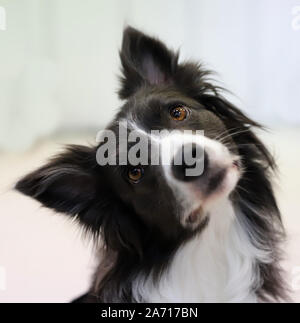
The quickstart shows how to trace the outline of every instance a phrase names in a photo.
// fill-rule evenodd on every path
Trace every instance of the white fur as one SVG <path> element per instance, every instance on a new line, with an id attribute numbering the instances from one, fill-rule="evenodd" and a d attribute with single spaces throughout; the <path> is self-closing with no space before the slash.
<path id="1" fill-rule="evenodd" d="M 260 279 L 256 264 L 257 259 L 263 262 L 271 261 L 269 254 L 258 249 L 252 245 L 229 200 L 225 199 L 210 211 L 210 220 L 207 227 L 198 235 L 181 247 L 175 255 L 169 267 L 163 274 L 160 280 L 154 282 L 152 276 L 146 277 L 138 277 L 133 286 L 134 297 L 139 301 L 154 302 L 256 302 L 257 298 L 252 288 L 259 287 Z"/>
<path id="2" fill-rule="evenodd" d="M 225 146 L 218 142 L 202 136 L 189 136 L 179 133 L 155 138 L 162 149 L 164 160 L 171 161 L 176 150 L 168 149 L 173 143 L 175 148 L 183 142 L 183 140 L 197 143 L 204 146 L 213 167 L 226 168 L 228 171 L 222 185 L 222 190 L 209 199 L 202 199 L 200 193 L 190 184 L 175 179 L 171 171 L 170 162 L 163 165 L 165 178 L 168 184 L 185 210 L 185 215 L 182 220 L 200 205 L 203 209 L 203 216 L 208 216 L 209 220 L 208 225 L 198 234 L 179 248 L 171 261 L 169 266 L 157 282 L 151 273 L 149 277 L 139 276 L 133 283 L 133 295 L 136 300 L 142 302 L 257 302 L 255 291 L 261 282 L 257 265 L 258 261 L 267 263 L 272 261 L 269 251 L 254 246 L 251 242 L 247 230 L 247 224 L 240 222 L 242 218 L 234 208 L 229 198 L 230 194 L 237 184 L 239 177 L 239 172 L 231 165 L 237 157 L 232 155 Z M 150 136 L 136 125 L 131 123 L 131 127 L 148 136 Z"/>
<path id="3" fill-rule="evenodd" d="M 232 163 L 237 157 L 230 154 L 230 153 L 226 146 L 214 140 L 212 140 L 202 135 L 194 135 L 190 136 L 185 134 L 176 134 L 164 138 L 161 141 L 162 151 L 164 155 L 169 153 L 167 146 L 172 146 L 176 147 L 176 144 L 180 145 L 184 142 L 194 142 L 203 147 L 209 157 L 210 161 L 214 168 L 227 168 L 228 170 L 225 180 L 223 182 L 223 191 L 218 195 L 223 195 L 224 198 L 228 196 L 235 187 L 239 178 L 239 172 L 231 167 Z M 185 224 L 185 220 L 192 211 L 202 206 L 205 212 L 212 200 L 216 200 L 216 196 L 214 196 L 209 200 L 202 197 L 201 190 L 195 188 L 193 183 L 191 184 L 179 180 L 174 177 L 171 168 L 171 164 L 170 160 L 172 160 L 174 156 L 171 155 L 163 157 L 166 161 L 169 157 L 169 163 L 163 164 L 164 174 L 169 186 L 173 191 L 175 196 L 184 208 L 185 212 L 184 216 L 180 219 L 183 225 Z"/>

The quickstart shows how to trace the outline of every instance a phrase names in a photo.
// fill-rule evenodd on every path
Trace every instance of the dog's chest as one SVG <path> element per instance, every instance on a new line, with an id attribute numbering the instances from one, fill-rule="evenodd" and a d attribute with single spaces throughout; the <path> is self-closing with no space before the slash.
<path id="1" fill-rule="evenodd" d="M 259 278 L 255 270 L 256 254 L 257 250 L 252 246 L 246 234 L 236 219 L 231 205 L 225 205 L 217 210 L 215 214 L 211 214 L 208 226 L 201 234 L 195 237 L 180 248 L 175 255 L 169 267 L 162 276 L 159 282 L 154 282 L 151 277 L 145 279 L 139 279 L 135 282 L 133 290 L 134 295 L 137 299 L 149 302 L 255 302 L 256 298 L 253 288 Z"/>

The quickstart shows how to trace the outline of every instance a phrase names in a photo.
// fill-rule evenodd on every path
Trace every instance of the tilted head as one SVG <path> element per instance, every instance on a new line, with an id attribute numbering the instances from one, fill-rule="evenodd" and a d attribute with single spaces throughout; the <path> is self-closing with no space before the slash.
<path id="1" fill-rule="evenodd" d="M 233 204 L 242 209 L 251 236 L 266 242 L 266 248 L 272 248 L 277 242 L 274 228 L 280 225 L 280 217 L 268 177 L 269 169 L 274 167 L 273 160 L 264 146 L 250 129 L 259 126 L 218 94 L 218 89 L 207 81 L 208 73 L 197 63 L 178 63 L 178 55 L 157 40 L 149 37 L 132 28 L 127 28 L 124 33 L 123 44 L 120 54 L 122 65 L 121 87 L 119 94 L 125 103 L 104 132 L 112 135 L 115 150 L 106 150 L 109 136 L 102 135 L 97 146 L 91 147 L 72 146 L 47 164 L 18 182 L 16 188 L 25 194 L 33 197 L 48 207 L 75 217 L 90 231 L 96 235 L 101 234 L 106 244 L 106 249 L 114 254 L 114 264 L 104 281 L 130 280 L 130 276 L 139 268 L 151 270 L 156 265 L 165 265 L 166 261 L 179 245 L 204 230 L 211 217 L 210 209 L 222 199 L 229 199 Z M 261 272 L 265 277 L 266 291 L 277 294 L 280 286 L 270 284 L 267 270 L 262 267 Z M 269 218 L 260 217 L 258 210 L 270 210 Z M 133 137 L 139 137 L 140 147 L 135 149 Z M 114 161 L 108 164 L 102 161 L 106 158 Z M 137 150 L 136 159 L 129 155 Z M 185 151 L 189 157 L 189 163 L 185 158 Z M 122 274 L 117 268 L 123 265 Z"/>

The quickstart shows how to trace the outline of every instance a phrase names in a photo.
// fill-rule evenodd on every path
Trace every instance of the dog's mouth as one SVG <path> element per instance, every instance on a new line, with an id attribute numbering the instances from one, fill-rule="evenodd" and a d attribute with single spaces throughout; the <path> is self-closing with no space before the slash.
<path id="1" fill-rule="evenodd" d="M 229 196 L 230 194 L 235 188 L 241 173 L 241 164 L 239 159 L 234 159 L 230 165 L 225 168 L 218 171 L 211 177 L 209 182 L 207 186 L 207 190 L 205 194 L 202 194 L 201 205 L 194 209 L 184 217 L 182 223 L 184 227 L 194 230 L 201 226 L 201 224 L 206 219 L 209 212 L 210 206 L 215 203 L 218 203 L 218 199 L 220 198 Z M 197 186 L 197 183 L 193 184 Z"/>
<path id="2" fill-rule="evenodd" d="M 199 217 L 201 217 L 203 215 L 203 211 L 202 207 L 200 207 L 196 209 L 190 213 L 186 219 L 186 222 L 189 224 L 194 224 L 198 221 Z"/>
<path id="3" fill-rule="evenodd" d="M 240 160 L 239 159 L 235 159 L 232 164 L 232 167 L 237 168 L 235 169 L 240 170 L 240 166 L 241 166 L 240 164 Z"/>
<path id="4" fill-rule="evenodd" d="M 192 230 L 194 230 L 198 228 L 204 220 L 205 218 L 205 213 L 201 205 L 199 207 L 195 209 L 186 216 L 183 221 L 183 226 Z"/>

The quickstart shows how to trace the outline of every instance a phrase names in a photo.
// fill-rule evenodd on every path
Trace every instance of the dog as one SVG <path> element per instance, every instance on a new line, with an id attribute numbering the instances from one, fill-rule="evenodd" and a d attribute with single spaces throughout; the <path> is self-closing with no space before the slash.
<path id="1" fill-rule="evenodd" d="M 82 226 L 98 243 L 100 261 L 95 271 L 89 291 L 74 302 L 267 302 L 284 301 L 287 297 L 287 290 L 280 262 L 282 256 L 281 247 L 285 234 L 280 213 L 274 195 L 271 181 L 276 169 L 275 161 L 265 146 L 253 131 L 263 127 L 248 117 L 225 98 L 222 93 L 223 89 L 214 85 L 209 77 L 211 73 L 195 62 L 179 62 L 178 54 L 168 48 L 161 41 L 131 27 L 125 27 L 120 55 L 122 69 L 119 96 L 125 103 L 105 130 L 116 136 L 116 146 L 120 148 L 122 140 L 129 139 L 129 132 L 134 131 L 145 139 L 152 139 L 145 151 L 157 146 L 169 162 L 152 164 L 130 163 L 125 149 L 107 153 L 105 158 L 114 156 L 119 161 L 115 164 L 100 164 L 97 155 L 107 142 L 103 138 L 93 146 L 70 146 L 61 154 L 55 157 L 44 166 L 24 177 L 16 185 L 16 190 L 35 199 L 47 207 L 77 220 Z M 189 147 L 194 163 L 174 163 L 175 156 L 183 156 L 179 143 L 183 140 Z M 200 160 L 204 166 L 198 175 L 187 175 Z M 119 134 L 120 127 L 127 128 L 124 136 Z M 125 153 L 125 162 L 120 163 L 120 155 Z M 196 158 L 198 147 L 204 149 Z M 170 146 L 175 147 L 172 152 L 167 152 Z M 168 134 L 160 134 L 166 130 Z"/>

